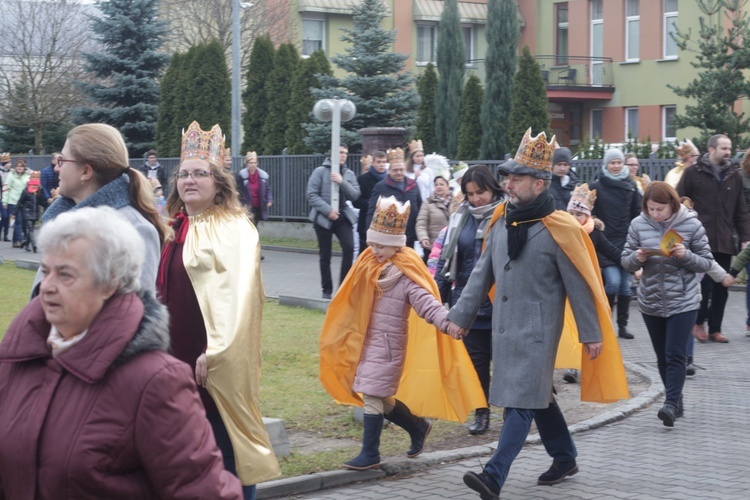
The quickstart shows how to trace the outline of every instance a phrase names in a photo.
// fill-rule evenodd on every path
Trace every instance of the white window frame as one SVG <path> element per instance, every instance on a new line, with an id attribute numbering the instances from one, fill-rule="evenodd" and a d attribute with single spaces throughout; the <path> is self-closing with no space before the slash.
<path id="1" fill-rule="evenodd" d="M 603 0 L 591 0 L 590 7 L 590 29 L 590 56 L 594 58 L 603 56 L 603 41 L 604 37 L 603 28 Z M 600 86 L 602 83 L 602 60 L 591 59 L 591 73 L 590 77 L 592 86 Z M 595 36 L 597 26 L 601 28 L 601 34 L 602 38 L 601 43 L 596 43 Z M 602 6 L 602 12 L 599 17 L 594 17 L 596 3 Z"/>
<path id="2" fill-rule="evenodd" d="M 674 24 L 676 28 L 678 25 L 678 10 L 670 11 L 666 11 L 668 0 L 662 0 L 662 5 L 664 13 L 663 16 L 663 54 L 662 52 L 663 59 L 678 59 L 678 49 L 675 45 L 675 54 L 669 54 L 667 53 L 669 41 L 671 40 L 669 35 L 670 29 L 670 25 Z"/>
<path id="3" fill-rule="evenodd" d="M 662 140 L 670 142 L 676 142 L 677 138 L 677 130 L 675 126 L 674 130 L 674 136 L 667 135 L 667 119 L 668 111 L 671 110 L 676 116 L 677 110 L 675 105 L 666 105 L 662 107 Z"/>
<path id="4" fill-rule="evenodd" d="M 312 53 L 305 53 L 305 49 L 304 26 L 306 22 L 312 22 L 319 23 L 321 27 L 321 31 L 320 50 L 326 51 L 326 18 L 324 14 L 317 14 L 312 13 L 303 15 L 301 22 L 301 30 L 302 34 L 301 47 L 301 58 L 308 58 Z"/>
<path id="5" fill-rule="evenodd" d="M 639 54 L 640 30 L 639 0 L 626 0 L 625 6 L 626 10 L 625 33 L 625 60 L 628 62 L 636 62 L 640 61 Z M 638 30 L 638 41 L 636 39 L 635 54 L 630 54 L 630 47 L 631 43 L 630 36 L 631 26 L 636 26 Z M 634 4 L 636 8 L 635 9 L 638 14 L 627 16 L 628 5 Z"/>
<path id="6" fill-rule="evenodd" d="M 437 51 L 438 29 L 438 24 L 431 22 L 421 22 L 417 24 L 416 35 L 417 39 L 415 55 L 415 61 L 418 66 L 425 66 L 431 62 L 433 65 L 437 66 Z M 429 29 L 432 37 L 432 45 L 430 57 L 428 59 L 420 58 L 420 31 L 424 29 Z"/>
<path id="7" fill-rule="evenodd" d="M 595 124 L 594 115 L 598 113 L 599 115 L 599 122 L 600 128 L 598 136 L 600 141 L 603 137 L 603 108 L 592 108 L 589 112 L 589 136 L 592 142 L 594 141 L 597 135 L 597 132 L 594 127 Z"/>
<path id="8" fill-rule="evenodd" d="M 555 4 L 555 21 L 556 25 L 555 38 L 555 64 L 560 65 L 567 65 L 569 61 L 569 6 L 567 2 Z M 565 37 L 565 53 L 561 54 L 560 39 L 564 31 Z M 564 10 L 566 13 L 566 21 L 560 21 L 560 12 Z"/>
<path id="9" fill-rule="evenodd" d="M 626 143 L 627 142 L 633 140 L 637 140 L 639 137 L 639 107 L 625 107 L 625 135 L 624 139 Z M 629 133 L 632 127 L 631 120 L 631 113 L 635 112 L 635 133 L 631 134 Z"/>
<path id="10" fill-rule="evenodd" d="M 472 62 L 475 58 L 476 42 L 476 32 L 475 25 L 471 24 L 465 24 L 461 26 L 461 29 L 465 47 L 466 59 L 466 67 L 474 67 L 477 63 Z M 465 30 L 469 30 L 468 38 L 469 43 L 467 45 L 467 35 Z"/>

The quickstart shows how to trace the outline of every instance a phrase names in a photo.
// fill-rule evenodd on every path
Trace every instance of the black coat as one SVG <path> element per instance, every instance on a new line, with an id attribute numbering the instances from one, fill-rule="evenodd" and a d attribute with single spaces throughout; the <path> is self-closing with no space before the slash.
<path id="1" fill-rule="evenodd" d="M 47 199 L 44 194 L 41 188 L 34 193 L 30 193 L 27 188 L 23 190 L 16 205 L 15 213 L 21 212 L 24 221 L 35 221 L 39 219 L 39 207 L 48 207 Z"/>
<path id="2" fill-rule="evenodd" d="M 613 179 L 602 174 L 598 180 L 590 185 L 590 189 L 596 189 L 598 195 L 591 214 L 602 220 L 605 225 L 604 234 L 611 243 L 621 252 L 625 245 L 631 221 L 641 213 L 641 197 L 634 182 L 630 179 L 622 180 Z"/>
<path id="3" fill-rule="evenodd" d="M 576 186 L 580 185 L 580 180 L 575 172 L 571 170 L 568 174 L 570 178 L 568 183 L 564 186 L 561 185 L 561 178 L 555 174 L 552 177 L 550 186 L 548 190 L 555 200 L 555 208 L 559 210 L 566 210 L 572 193 Z"/>
<path id="4" fill-rule="evenodd" d="M 406 230 L 407 246 L 411 248 L 416 240 L 416 220 L 421 207 L 422 201 L 419 189 L 414 179 L 404 178 L 404 188 L 398 188 L 392 178 L 387 174 L 385 179 L 379 182 L 373 187 L 368 204 L 367 215 L 365 225 L 369 228 L 375 209 L 376 204 L 379 197 L 385 197 L 394 196 L 400 203 L 410 202 L 410 212 Z"/>
<path id="5" fill-rule="evenodd" d="M 369 227 L 368 218 L 368 212 L 370 197 L 375 185 L 380 181 L 370 170 L 356 178 L 360 187 L 360 197 L 353 202 L 354 207 L 359 209 L 358 224 L 358 233 L 361 241 L 366 241 L 366 232 Z"/>
<path id="6" fill-rule="evenodd" d="M 595 248 L 600 268 L 602 268 L 620 265 L 621 252 L 608 240 L 603 231 L 604 224 L 599 221 L 595 221 L 595 227 L 589 235 Z"/>

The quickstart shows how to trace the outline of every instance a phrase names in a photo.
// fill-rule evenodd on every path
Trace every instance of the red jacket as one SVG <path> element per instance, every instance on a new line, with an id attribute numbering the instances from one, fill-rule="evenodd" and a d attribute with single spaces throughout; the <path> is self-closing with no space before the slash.
<path id="1" fill-rule="evenodd" d="M 164 352 L 168 345 L 168 322 L 165 310 L 152 295 L 127 294 L 111 298 L 89 328 L 87 335 L 77 344 L 53 359 L 46 342 L 50 329 L 38 299 L 33 299 L 14 320 L 0 346 L 0 499 L 119 498 L 125 499 L 186 498 L 237 499 L 242 498 L 239 480 L 224 470 L 222 459 L 198 396 L 192 373 L 187 366 Z"/>

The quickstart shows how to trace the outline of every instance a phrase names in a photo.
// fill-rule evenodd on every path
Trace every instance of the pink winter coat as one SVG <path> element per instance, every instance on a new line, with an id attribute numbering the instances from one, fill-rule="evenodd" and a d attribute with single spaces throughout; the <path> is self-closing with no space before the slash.
<path id="1" fill-rule="evenodd" d="M 50 327 L 45 318 L 38 298 L 31 301 L 14 320 L 0 346 L 0 499 L 15 500 L 75 499 L 242 499 L 241 487 L 238 479 L 224 470 L 222 459 L 203 409 L 190 368 L 165 352 L 169 341 L 167 311 L 151 294 L 142 296 L 129 294 L 113 296 L 104 306 L 80 342 L 53 358 L 46 343 Z"/>
<path id="2" fill-rule="evenodd" d="M 384 398 L 396 395 L 403 369 L 407 342 L 409 313 L 411 308 L 421 317 L 442 331 L 446 331 L 448 326 L 447 311 L 441 303 L 429 292 L 404 275 L 394 266 L 391 272 L 397 272 L 398 276 L 392 275 L 390 280 L 381 278 L 378 283 L 383 294 L 375 298 L 367 332 L 353 386 L 354 391 L 373 397 Z"/>

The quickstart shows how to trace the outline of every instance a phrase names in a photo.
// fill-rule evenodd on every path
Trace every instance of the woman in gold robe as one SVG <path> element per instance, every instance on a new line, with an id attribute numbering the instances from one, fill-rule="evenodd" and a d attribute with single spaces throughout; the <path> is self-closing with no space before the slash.
<path id="1" fill-rule="evenodd" d="M 259 412 L 260 343 L 262 309 L 265 298 L 260 267 L 260 247 L 257 231 L 237 199 L 234 179 L 223 170 L 224 140 L 218 124 L 206 133 L 194 121 L 183 136 L 180 166 L 175 177 L 176 189 L 172 189 L 166 205 L 176 234 L 163 251 L 157 283 L 160 298 L 167 305 L 170 315 L 171 346 L 175 356 L 193 367 L 207 414 L 223 456 L 226 468 L 240 477 L 245 499 L 255 498 L 255 484 L 279 476 L 279 467 Z"/>

